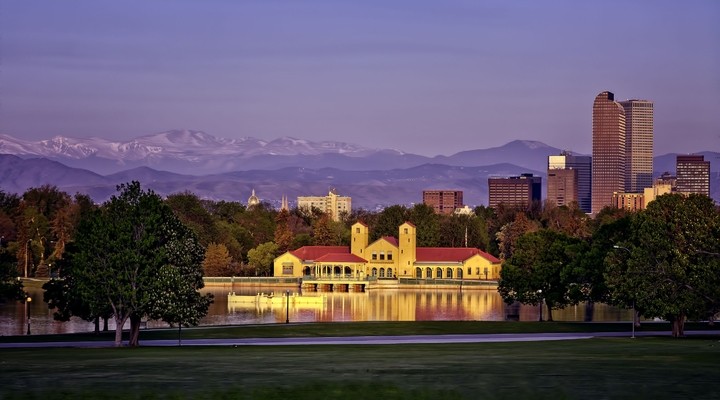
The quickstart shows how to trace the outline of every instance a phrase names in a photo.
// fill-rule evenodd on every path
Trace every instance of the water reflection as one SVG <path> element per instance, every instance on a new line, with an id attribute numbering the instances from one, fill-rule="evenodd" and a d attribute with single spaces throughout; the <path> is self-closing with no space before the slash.
<path id="1" fill-rule="evenodd" d="M 202 290 L 214 294 L 215 300 L 209 309 L 208 315 L 200 321 L 202 325 L 226 325 L 284 323 L 287 316 L 291 322 L 376 321 L 407 321 L 464 320 L 497 321 L 508 320 L 530 321 L 539 319 L 539 307 L 518 305 L 507 306 L 495 290 L 426 290 L 404 289 L 346 293 L 338 292 L 321 293 L 327 297 L 327 303 L 316 305 L 291 304 L 287 309 L 286 305 L 260 306 L 253 304 L 230 304 L 226 299 L 230 288 L 215 287 Z M 76 319 L 64 323 L 52 320 L 52 312 L 42 300 L 42 288 L 26 288 L 34 300 L 28 305 L 31 317 L 31 329 L 33 334 L 88 332 L 95 328 L 92 323 Z M 629 310 L 623 310 L 601 304 L 574 306 L 552 312 L 555 321 L 630 321 L 631 315 Z M 17 302 L 0 305 L 0 335 L 22 335 L 26 333 L 26 304 Z M 260 288 L 234 288 L 235 294 L 254 295 L 260 292 L 269 293 L 275 290 L 278 295 L 286 289 Z M 148 328 L 167 326 L 160 321 L 148 321 Z M 300 290 L 290 290 L 291 295 Z M 317 295 L 320 293 L 306 293 L 306 295 Z M 111 321 L 109 329 L 115 329 Z M 547 317 L 547 309 L 542 316 Z"/>

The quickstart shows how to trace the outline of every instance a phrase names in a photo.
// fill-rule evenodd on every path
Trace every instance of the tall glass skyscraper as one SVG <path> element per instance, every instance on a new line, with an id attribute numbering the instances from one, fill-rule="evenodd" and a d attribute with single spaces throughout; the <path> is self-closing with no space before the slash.
<path id="1" fill-rule="evenodd" d="M 623 106 L 614 100 L 614 94 L 606 90 L 596 96 L 593 105 L 592 150 L 592 203 L 591 210 L 593 214 L 597 214 L 603 207 L 611 205 L 614 192 L 625 192 L 626 140 L 626 127 L 625 112 Z"/>
<path id="2" fill-rule="evenodd" d="M 625 167 L 625 193 L 642 193 L 644 189 L 652 187 L 653 179 L 653 102 L 645 100 L 627 100 L 620 102 L 625 111 L 625 152 L 626 156 Z"/>

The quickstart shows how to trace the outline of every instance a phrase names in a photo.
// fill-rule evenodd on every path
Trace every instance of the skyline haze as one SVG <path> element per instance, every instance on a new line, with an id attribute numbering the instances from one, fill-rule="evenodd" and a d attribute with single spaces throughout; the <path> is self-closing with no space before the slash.
<path id="1" fill-rule="evenodd" d="M 655 155 L 720 150 L 720 11 L 720 3 L 708 0 L 687 2 L 655 1 L 580 3 L 567 1 L 533 2 L 484 2 L 479 5 L 462 1 L 339 2 L 309 1 L 302 4 L 254 1 L 237 3 L 223 1 L 121 2 L 79 0 L 74 2 L 0 0 L 0 133 L 31 140 L 49 139 L 55 135 L 123 140 L 173 129 L 195 129 L 223 138 L 254 137 L 265 140 L 288 136 L 317 141 L 332 140 L 431 156 L 502 145 L 514 139 L 535 140 L 583 154 L 592 153 L 592 99 L 603 90 L 615 92 L 617 100 L 646 99 L 655 103 Z"/>

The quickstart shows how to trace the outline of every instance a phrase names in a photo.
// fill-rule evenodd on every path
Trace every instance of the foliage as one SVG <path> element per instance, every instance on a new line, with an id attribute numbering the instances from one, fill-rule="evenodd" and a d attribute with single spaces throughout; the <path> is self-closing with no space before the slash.
<path id="1" fill-rule="evenodd" d="M 720 213 L 708 196 L 692 194 L 687 197 L 679 194 L 668 194 L 659 197 L 648 205 L 647 209 L 632 219 L 631 238 L 620 246 L 628 250 L 623 256 L 624 260 L 617 256 L 610 258 L 606 277 L 612 292 L 612 298 L 619 302 L 626 302 L 631 299 L 641 314 L 649 318 L 658 317 L 673 322 L 673 336 L 683 336 L 685 319 L 701 319 L 708 318 L 720 311 L 720 235 Z"/>
<path id="2" fill-rule="evenodd" d="M 68 262 L 61 271 L 63 280 L 60 292 L 58 304 L 78 302 L 84 309 L 68 307 L 69 312 L 84 317 L 102 315 L 110 308 L 116 324 L 115 342 L 118 347 L 121 343 L 122 327 L 129 318 L 131 325 L 130 346 L 138 345 L 139 325 L 142 318 L 160 318 L 168 321 L 191 324 L 206 312 L 209 298 L 189 293 L 202 287 L 201 261 L 204 253 L 192 232 L 181 223 L 162 199 L 151 191 L 143 192 L 138 181 L 118 186 L 119 195 L 115 195 L 98 210 L 93 211 L 91 216 L 81 221 L 74 244 L 68 251 Z M 170 305 L 168 299 L 183 302 Z M 185 313 L 179 313 L 178 307 L 186 307 Z M 189 316 L 186 312 L 197 313 L 195 317 Z M 60 285 L 56 280 L 51 285 Z"/>
<path id="3" fill-rule="evenodd" d="M 520 237 L 528 233 L 534 232 L 540 229 L 540 225 L 537 221 L 528 219 L 528 217 L 522 212 L 516 213 L 513 221 L 502 226 L 498 233 L 496 234 L 499 252 L 499 257 L 502 259 L 509 259 L 513 254 L 516 243 Z"/>
<path id="4" fill-rule="evenodd" d="M 23 286 L 21 281 L 17 279 L 16 261 L 12 254 L 5 248 L 4 243 L 0 240 L 0 303 L 3 303 L 7 301 L 20 300 L 24 298 Z"/>
<path id="5" fill-rule="evenodd" d="M 291 214 L 286 210 L 281 210 L 276 217 L 276 227 L 274 235 L 274 241 L 278 246 L 279 252 L 285 252 L 289 250 L 291 246 L 294 236 L 293 231 L 289 228 Z"/>
<path id="6" fill-rule="evenodd" d="M 498 289 L 505 302 L 509 304 L 516 301 L 526 304 L 540 304 L 544 301 L 548 309 L 548 320 L 552 322 L 552 309 L 562 308 L 571 304 L 575 304 L 580 300 L 577 296 L 573 274 L 568 272 L 574 268 L 574 264 L 583 250 L 584 243 L 578 239 L 546 229 L 522 235 L 517 241 L 515 251 L 511 257 L 503 263 Z"/>
<path id="7" fill-rule="evenodd" d="M 268 276 L 272 274 L 272 269 L 274 258 L 278 256 L 278 246 L 272 242 L 267 242 L 257 246 L 256 248 L 252 249 L 248 252 L 248 261 L 250 266 L 254 267 L 257 275 Z"/>
<path id="8" fill-rule="evenodd" d="M 433 207 L 420 203 L 412 207 L 408 212 L 408 220 L 416 226 L 417 230 L 417 246 L 422 247 L 438 247 L 440 240 L 440 219 L 439 215 L 435 213 Z M 400 225 L 396 226 L 396 230 Z"/>
<path id="9" fill-rule="evenodd" d="M 398 235 L 398 228 L 404 223 L 408 221 L 408 212 L 407 208 L 401 205 L 394 205 L 384 209 L 378 216 L 375 226 L 371 226 L 370 236 L 370 241 L 372 242 L 386 236 L 390 236 L 394 237 Z"/>
<path id="10" fill-rule="evenodd" d="M 227 248 L 224 244 L 210 243 L 207 248 L 202 265 L 205 276 L 226 276 L 232 261 L 232 259 Z"/>

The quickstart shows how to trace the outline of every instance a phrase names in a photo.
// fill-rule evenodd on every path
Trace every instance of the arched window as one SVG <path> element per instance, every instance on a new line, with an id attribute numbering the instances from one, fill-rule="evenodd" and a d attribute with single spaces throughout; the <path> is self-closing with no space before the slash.
<path id="1" fill-rule="evenodd" d="M 393 277 L 392 268 L 388 268 L 387 270 L 387 274 L 388 278 L 392 278 Z"/>
<path id="2" fill-rule="evenodd" d="M 310 267 L 308 266 L 307 266 L 303 268 L 303 275 L 308 276 L 310 275 L 311 271 Z"/>
<path id="3" fill-rule="evenodd" d="M 422 269 L 418 267 L 416 269 L 416 278 L 421 279 L 422 277 Z"/>
<path id="4" fill-rule="evenodd" d="M 432 269 L 429 267 L 427 267 L 426 270 L 426 278 L 432 278 Z"/>
<path id="5" fill-rule="evenodd" d="M 463 277 L 463 270 L 462 268 L 458 268 L 457 277 L 458 279 L 462 279 Z"/>
<path id="6" fill-rule="evenodd" d="M 344 270 L 344 274 L 347 276 L 351 276 L 352 274 L 352 270 L 349 266 L 345 266 Z"/>
<path id="7" fill-rule="evenodd" d="M 436 273 L 436 278 L 441 278 L 443 277 L 442 270 L 441 268 L 437 268 Z"/>
<path id="8" fill-rule="evenodd" d="M 377 268 L 372 268 L 371 272 L 371 276 L 376 277 L 378 272 Z"/>
<path id="9" fill-rule="evenodd" d="M 447 268 L 447 277 L 448 279 L 452 279 L 453 277 L 453 272 L 452 268 Z"/>
<path id="10" fill-rule="evenodd" d="M 379 277 L 382 278 L 386 277 L 385 276 L 385 270 L 384 268 L 380 268 L 380 273 Z"/>
<path id="11" fill-rule="evenodd" d="M 336 276 L 339 276 L 341 274 L 342 270 L 340 266 L 335 266 L 333 271 Z"/>

